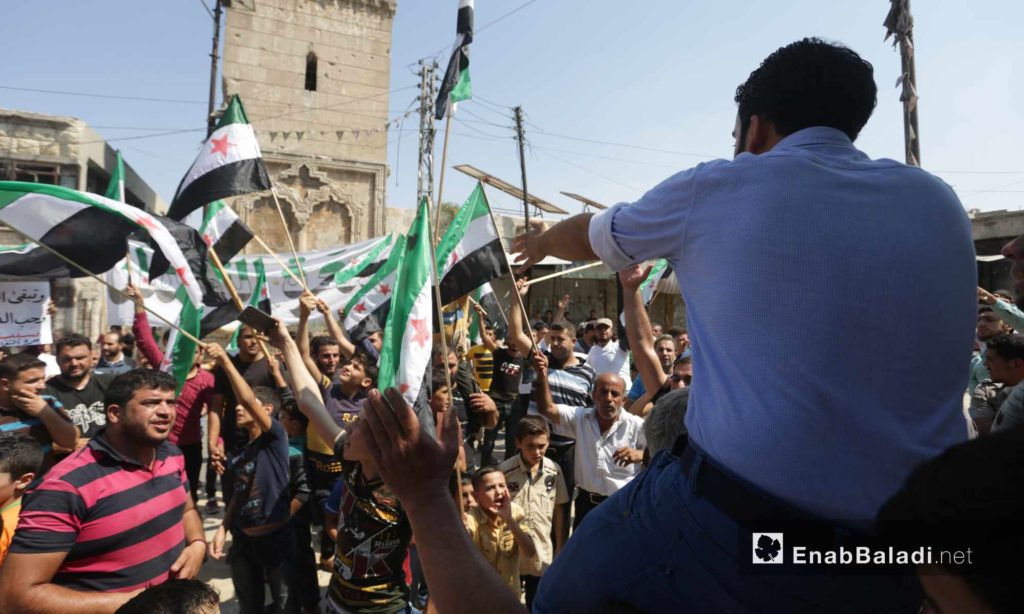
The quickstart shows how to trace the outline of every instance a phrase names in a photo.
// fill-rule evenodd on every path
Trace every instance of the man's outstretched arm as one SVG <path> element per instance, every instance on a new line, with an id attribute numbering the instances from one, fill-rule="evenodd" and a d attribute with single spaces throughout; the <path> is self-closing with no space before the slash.
<path id="1" fill-rule="evenodd" d="M 516 263 L 521 265 L 520 272 L 538 263 L 546 256 L 552 256 L 563 259 L 589 261 L 599 259 L 592 248 L 589 236 L 590 221 L 594 214 L 584 213 L 569 218 L 545 230 L 542 221 L 531 221 L 531 228 L 526 232 L 515 237 L 512 244 L 511 253 L 521 254 Z"/>

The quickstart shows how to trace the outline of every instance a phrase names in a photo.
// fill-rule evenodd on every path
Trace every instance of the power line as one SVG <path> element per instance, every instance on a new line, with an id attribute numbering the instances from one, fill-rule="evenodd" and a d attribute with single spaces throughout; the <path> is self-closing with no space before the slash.
<path id="1" fill-rule="evenodd" d="M 535 150 L 545 155 L 555 159 L 563 163 L 595 176 L 607 181 L 637 192 L 641 191 L 635 187 L 616 180 L 604 174 L 594 171 L 564 159 L 549 152 L 539 149 Z"/>
<path id="2" fill-rule="evenodd" d="M 177 99 L 171 99 L 118 95 L 114 95 L 79 92 L 30 88 L 0 85 L 0 89 L 16 91 L 87 97 L 106 99 L 125 100 L 149 102 L 188 104 L 199 104 L 206 105 L 207 101 L 201 101 Z"/>

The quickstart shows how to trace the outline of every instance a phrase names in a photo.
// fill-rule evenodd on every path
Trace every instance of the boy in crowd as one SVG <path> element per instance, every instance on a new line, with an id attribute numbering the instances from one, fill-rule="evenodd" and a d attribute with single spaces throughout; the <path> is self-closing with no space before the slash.
<path id="1" fill-rule="evenodd" d="M 300 602 L 304 614 L 311 614 L 317 612 L 320 599 L 315 557 L 312 549 L 310 487 L 306 474 L 305 460 L 306 435 L 308 420 L 298 409 L 296 402 L 289 389 L 289 395 L 281 394 L 282 402 L 279 419 L 288 435 L 291 503 L 290 510 L 296 540 L 295 563 L 295 570 L 290 598 Z M 289 612 L 297 612 L 297 608 L 289 604 Z"/>
<path id="2" fill-rule="evenodd" d="M 247 431 L 248 442 L 238 453 L 227 460 L 227 469 L 232 475 L 233 492 L 225 512 L 225 518 L 210 545 L 210 556 L 222 559 L 226 531 L 231 530 L 233 543 L 228 558 L 233 582 L 242 614 L 263 614 L 265 585 L 269 585 L 272 601 L 271 614 L 283 614 L 286 610 L 293 566 L 295 535 L 289 523 L 291 504 L 288 437 L 282 425 L 271 417 L 280 407 L 280 397 L 274 390 L 264 387 L 250 388 L 234 365 L 229 355 L 217 344 L 208 344 L 206 351 L 223 371 L 237 399 L 236 424 Z"/>
<path id="3" fill-rule="evenodd" d="M 537 551 L 537 556 L 526 558 L 521 557 L 519 569 L 525 588 L 527 609 L 531 609 L 532 602 L 541 576 L 567 539 L 567 507 L 569 496 L 559 465 L 545 455 L 549 444 L 550 432 L 546 421 L 538 416 L 526 416 L 518 423 L 516 431 L 516 444 L 520 453 L 506 461 L 500 466 L 513 502 L 524 510 L 526 524 Z M 552 525 L 555 541 L 552 546 Z"/>
<path id="4" fill-rule="evenodd" d="M 383 483 L 374 463 L 371 449 L 373 438 L 364 419 L 365 407 L 358 419 L 347 424 L 344 432 L 327 411 L 313 376 L 303 366 L 303 357 L 284 326 L 280 323 L 269 334 L 271 343 L 283 351 L 288 376 L 300 408 L 323 440 L 333 443 L 335 455 L 342 459 L 342 479 L 344 483 L 339 510 L 340 516 L 332 575 L 328 591 L 328 613 L 371 612 L 378 614 L 395 614 L 408 608 L 408 592 L 403 567 L 411 537 L 411 528 L 404 510 L 396 497 Z M 433 433 L 432 418 L 425 414 L 418 417 L 425 431 Z"/>
<path id="5" fill-rule="evenodd" d="M 41 445 L 45 455 L 42 471 L 48 470 L 54 463 L 53 445 L 57 445 L 69 449 L 74 449 L 79 433 L 58 401 L 50 396 L 42 394 L 45 390 L 45 364 L 36 357 L 26 354 L 16 354 L 0 360 L 0 430 L 5 433 L 23 433 L 33 438 Z"/>
<path id="6" fill-rule="evenodd" d="M 6 433 L 0 436 L 0 525 L 0 566 L 2 564 L 14 534 L 21 508 L 22 497 L 29 486 L 41 472 L 43 464 L 43 449 L 36 440 L 27 434 Z"/>
<path id="7" fill-rule="evenodd" d="M 495 466 L 481 468 L 472 478 L 473 492 L 478 506 L 467 511 L 465 521 L 472 540 L 487 561 L 518 598 L 521 590 L 520 571 L 520 558 L 534 558 L 537 553 L 534 542 L 528 532 L 529 528 L 523 509 L 513 502 L 502 471 Z"/>

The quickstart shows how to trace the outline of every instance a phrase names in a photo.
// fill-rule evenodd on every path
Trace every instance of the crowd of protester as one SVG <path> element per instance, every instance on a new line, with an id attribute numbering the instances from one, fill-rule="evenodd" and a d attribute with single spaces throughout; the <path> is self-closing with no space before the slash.
<path id="1" fill-rule="evenodd" d="M 943 357 L 964 375 L 952 427 L 917 414 L 915 428 L 963 432 L 954 442 L 905 467 L 876 466 L 874 470 L 903 472 L 868 526 L 846 527 L 842 539 L 881 536 L 895 543 L 967 543 L 992 560 L 981 571 L 930 563 L 917 567 L 918 584 L 903 574 L 820 584 L 817 576 L 777 576 L 771 580 L 794 592 L 776 603 L 772 587 L 751 575 L 739 577 L 726 545 L 752 520 L 799 519 L 838 540 L 838 525 L 823 521 L 832 498 L 850 497 L 867 507 L 875 485 L 852 473 L 850 485 L 832 484 L 813 513 L 739 478 L 694 442 L 709 423 L 686 418 L 692 391 L 744 401 L 763 393 L 754 383 L 789 391 L 773 398 L 797 407 L 808 395 L 822 399 L 823 426 L 836 418 L 816 377 L 845 375 L 830 364 L 815 361 L 819 372 L 744 335 L 751 322 L 736 320 L 720 348 L 713 343 L 723 329 L 694 331 L 652 323 L 640 289 L 649 271 L 633 262 L 657 254 L 639 246 L 644 232 L 658 232 L 624 214 L 620 226 L 587 217 L 521 236 L 516 244 L 529 260 L 545 255 L 544 234 L 589 230 L 588 254 L 615 263 L 622 289 L 622 315 L 596 311 L 571 322 L 569 295 L 555 309 L 530 317 L 515 299 L 507 302 L 507 325 L 499 328 L 479 305 L 471 312 L 481 336 L 466 345 L 436 333 L 424 407 L 410 407 L 395 390 L 377 390 L 382 331 L 351 340 L 329 307 L 308 292 L 300 298 L 300 324 L 291 332 L 281 323 L 264 332 L 241 325 L 233 353 L 210 341 L 198 349 L 183 385 L 159 368 L 167 352 L 150 326 L 141 293 L 129 286 L 136 308 L 131 334 L 114 328 L 96 341 L 68 331 L 50 347 L 23 347 L 0 360 L 0 612 L 215 612 L 219 595 L 196 578 L 206 558 L 225 559 L 241 613 L 443 612 L 721 610 L 726 602 L 771 611 L 812 611 L 830 602 L 843 611 L 878 602 L 880 610 L 914 611 L 923 603 L 943 611 L 1014 611 L 1017 563 L 1007 564 L 1022 541 L 1013 519 L 1024 510 L 1020 487 L 1024 462 L 1024 316 L 1010 291 L 977 290 L 975 353 Z M 921 349 L 896 343 L 857 393 L 884 400 L 896 386 L 937 405 L 945 401 L 899 358 Z M 855 72 L 864 68 L 853 52 L 811 40 L 788 52 Z M 855 339 L 818 330 L 814 357 L 845 353 L 849 362 L 867 358 Z M 810 296 L 801 313 L 768 314 L 804 328 L 760 333 L 804 335 L 830 314 Z M 711 279 L 694 282 L 721 310 L 773 311 L 769 305 L 739 305 Z M 834 452 L 869 462 L 888 445 L 878 429 L 857 444 Z M 722 348 L 749 348 L 749 359 L 774 373 L 737 372 Z M 748 115 L 747 152 L 759 138 L 783 140 L 798 128 L 776 135 Z M 852 326 L 869 327 L 892 315 L 872 305 Z M 767 94 L 741 89 L 736 100 L 774 110 L 775 131 L 785 128 L 776 108 L 746 99 Z M 1024 240 L 1005 248 L 1024 278 Z M 707 302 L 690 304 L 692 321 L 708 327 Z M 850 148 L 851 137 L 826 133 L 807 136 Z M 204 534 L 203 516 L 221 521 L 211 537 Z M 708 272 L 677 270 L 681 285 Z M 946 307 L 927 303 L 918 312 L 922 318 Z M 318 586 L 317 570 L 330 572 L 325 592 Z M 749 425 L 733 421 L 724 426 L 742 435 Z M 773 415 L 753 415 L 744 419 L 766 425 Z M 818 443 L 803 440 L 806 453 L 821 451 Z M 626 338 L 616 338 L 615 320 L 621 320 Z M 782 371 L 808 379 L 783 382 Z M 529 298 L 522 279 L 512 290 Z M 314 315 L 324 330 L 310 335 Z M 839 427 L 828 442 L 848 435 Z"/>

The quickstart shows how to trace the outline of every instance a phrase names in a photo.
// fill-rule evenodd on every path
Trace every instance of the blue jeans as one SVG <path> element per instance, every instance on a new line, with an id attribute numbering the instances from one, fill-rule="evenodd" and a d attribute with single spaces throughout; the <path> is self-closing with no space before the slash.
<path id="1" fill-rule="evenodd" d="M 709 502 L 683 471 L 681 459 L 665 449 L 657 454 L 648 469 L 590 513 L 543 576 L 533 606 L 533 613 L 602 612 L 820 612 L 916 612 L 922 597 L 911 574 L 849 575 L 834 572 L 762 573 L 741 570 L 739 561 L 751 556 L 749 540 L 743 543 L 741 526 Z M 714 462 L 698 451 L 694 463 Z"/>

